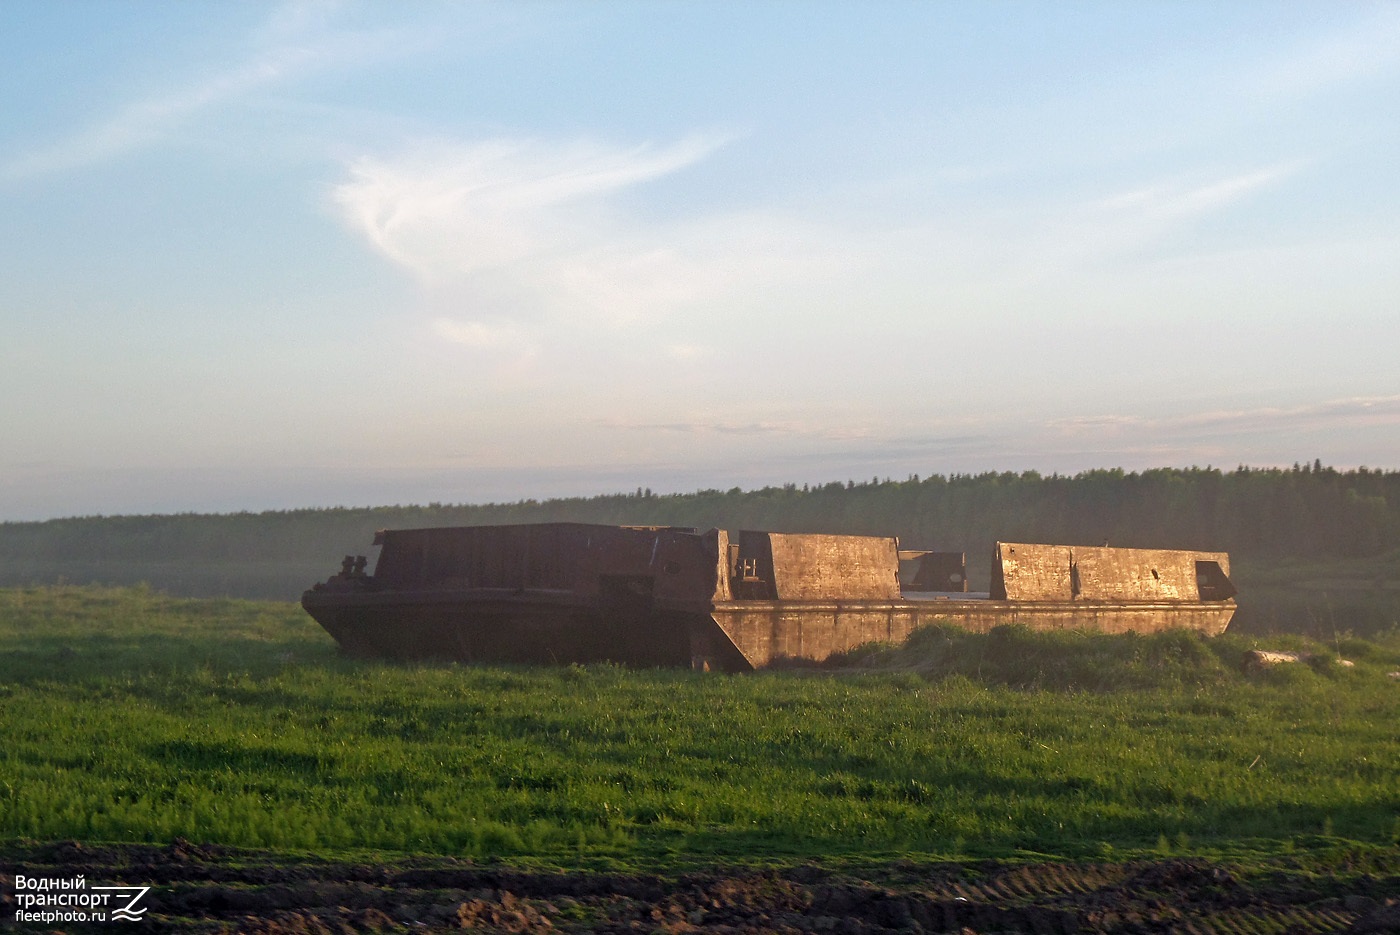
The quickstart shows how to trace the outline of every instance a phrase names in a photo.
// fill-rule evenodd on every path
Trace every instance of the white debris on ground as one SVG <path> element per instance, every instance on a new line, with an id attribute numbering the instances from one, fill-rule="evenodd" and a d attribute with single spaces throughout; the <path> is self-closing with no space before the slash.
<path id="1" fill-rule="evenodd" d="M 1327 658 L 1318 654 L 1263 650 L 1252 650 L 1245 654 L 1245 668 L 1265 668 L 1281 664 L 1301 662 L 1307 663 L 1318 659 Z M 1338 665 L 1352 669 L 1356 664 L 1350 660 L 1338 658 L 1332 661 Z M 1391 677 L 1400 678 L 1400 673 L 1391 673 Z"/>

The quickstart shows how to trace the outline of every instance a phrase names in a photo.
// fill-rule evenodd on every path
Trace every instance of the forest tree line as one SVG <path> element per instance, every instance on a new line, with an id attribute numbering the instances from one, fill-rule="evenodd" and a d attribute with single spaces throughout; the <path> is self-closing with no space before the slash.
<path id="1" fill-rule="evenodd" d="M 898 535 L 905 546 L 989 553 L 995 540 L 1229 551 L 1238 558 L 1338 558 L 1370 556 L 1400 548 L 1400 471 L 1338 470 L 1316 463 L 1285 469 L 1166 468 L 1135 472 L 1096 469 L 1071 476 L 1028 472 L 912 476 L 904 480 L 886 479 L 658 495 L 644 489 L 624 494 L 506 503 L 311 509 L 254 513 L 106 516 L 0 523 L 0 569 L 114 562 L 228 564 L 285 562 L 332 567 L 343 553 L 367 553 L 375 529 L 558 521 L 783 531 Z"/>

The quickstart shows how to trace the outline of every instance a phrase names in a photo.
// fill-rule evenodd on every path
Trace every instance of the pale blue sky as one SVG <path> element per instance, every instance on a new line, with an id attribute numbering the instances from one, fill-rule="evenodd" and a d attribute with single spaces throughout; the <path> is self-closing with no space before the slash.
<path id="1" fill-rule="evenodd" d="M 1380 3 L 32 3 L 11 0 L 0 8 L 0 518 L 538 498 L 650 487 L 658 492 L 967 471 L 1294 463 L 1400 468 L 1400 4 Z"/>

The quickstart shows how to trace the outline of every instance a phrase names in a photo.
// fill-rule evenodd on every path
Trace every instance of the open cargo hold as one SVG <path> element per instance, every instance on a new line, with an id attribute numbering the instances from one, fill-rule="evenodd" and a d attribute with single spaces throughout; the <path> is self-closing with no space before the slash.
<path id="1" fill-rule="evenodd" d="M 1178 626 L 1214 635 L 1224 632 L 1236 607 L 1226 553 L 997 543 L 987 592 L 968 592 L 963 553 L 900 549 L 896 537 L 709 531 L 680 528 L 547 523 L 380 531 L 374 540 L 381 550 L 372 575 L 363 557 L 347 557 L 340 572 L 303 594 L 303 607 L 350 653 L 393 658 L 450 658 L 468 662 L 547 663 L 614 661 L 628 664 L 747 670 L 790 657 L 817 661 L 871 641 L 900 643 L 918 626 L 941 620 L 981 632 L 1009 622 L 1041 629 L 1151 632 Z M 901 560 L 909 571 L 902 584 Z"/>

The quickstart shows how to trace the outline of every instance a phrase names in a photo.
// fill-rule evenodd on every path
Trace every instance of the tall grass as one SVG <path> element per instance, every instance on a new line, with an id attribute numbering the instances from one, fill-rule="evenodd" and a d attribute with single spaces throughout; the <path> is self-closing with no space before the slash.
<path id="1" fill-rule="evenodd" d="M 158 841 L 173 838 L 298 850 L 363 848 L 578 862 L 882 856 L 896 853 L 993 856 L 1035 853 L 1071 857 L 1159 850 L 1280 852 L 1330 839 L 1389 846 L 1400 836 L 1400 684 L 1385 673 L 1400 669 L 1400 642 L 1353 641 L 1328 647 L 1293 638 L 1290 646 L 1324 654 L 1317 663 L 1251 675 L 1240 669 L 1249 642 L 1176 633 L 1150 637 L 1041 634 L 1011 627 L 981 637 L 942 627 L 922 631 L 902 650 L 871 648 L 847 657 L 841 671 L 782 671 L 739 676 L 599 667 L 528 669 L 393 665 L 347 660 L 295 604 L 175 599 L 143 589 L 56 588 L 0 590 L 0 838 Z M 1340 649 L 1355 666 L 1327 661 Z"/>

